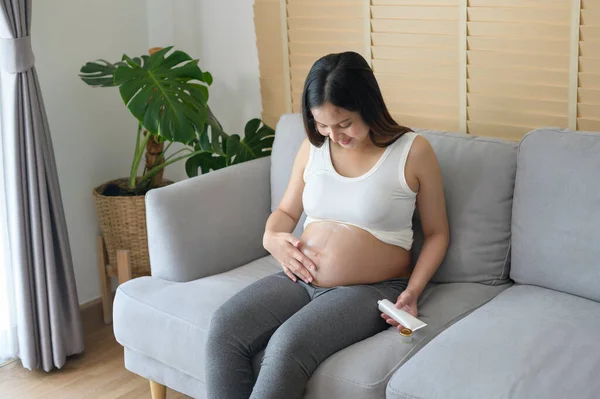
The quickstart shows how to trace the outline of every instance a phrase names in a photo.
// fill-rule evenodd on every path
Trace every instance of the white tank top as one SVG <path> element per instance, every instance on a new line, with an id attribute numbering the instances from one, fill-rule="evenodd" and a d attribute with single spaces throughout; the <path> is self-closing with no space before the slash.
<path id="1" fill-rule="evenodd" d="M 369 232 L 381 241 L 409 250 L 413 241 L 412 219 L 415 208 L 416 195 L 407 184 L 404 171 L 408 154 L 417 134 L 409 131 L 387 148 L 377 162 L 366 174 L 351 178 L 340 175 L 334 168 L 332 164 L 328 137 L 321 147 L 310 146 L 310 154 L 304 173 L 303 207 L 307 216 L 304 226 L 316 221 L 334 221 L 357 227 Z"/>

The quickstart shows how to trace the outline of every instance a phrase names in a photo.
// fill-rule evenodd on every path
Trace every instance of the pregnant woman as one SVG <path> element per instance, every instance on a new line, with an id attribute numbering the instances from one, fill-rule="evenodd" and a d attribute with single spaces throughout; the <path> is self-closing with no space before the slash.
<path id="1" fill-rule="evenodd" d="M 243 289 L 218 309 L 212 319 L 207 341 L 206 380 L 208 397 L 212 399 L 254 398 L 259 399 L 290 399 L 302 397 L 308 380 L 318 365 L 335 352 L 375 334 L 397 323 L 377 310 L 377 301 L 385 298 L 417 317 L 417 299 L 445 256 L 449 236 L 440 168 L 430 144 L 408 128 L 398 125 L 389 114 L 372 70 L 358 53 L 348 52 L 324 56 L 312 66 L 305 83 L 302 101 L 302 113 L 307 137 L 297 154 L 288 186 L 280 204 L 267 221 L 263 242 L 264 246 L 282 266 L 282 272 L 264 278 Z M 419 210 L 425 238 L 423 247 L 416 264 L 412 267 L 410 252 L 413 239 L 412 220 L 415 207 Z M 298 239 L 291 234 L 304 210 L 307 216 L 302 236 Z M 252 357 L 264 348 L 265 352 L 257 377 L 253 374 Z"/>

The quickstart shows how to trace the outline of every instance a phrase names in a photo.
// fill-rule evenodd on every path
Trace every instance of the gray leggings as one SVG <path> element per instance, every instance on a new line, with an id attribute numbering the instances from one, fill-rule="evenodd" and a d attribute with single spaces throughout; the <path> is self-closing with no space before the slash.
<path id="1" fill-rule="evenodd" d="M 220 307 L 212 317 L 207 340 L 206 363 L 207 395 L 209 399 L 234 399 L 241 398 L 268 399 L 284 399 L 302 398 L 307 381 L 318 365 L 335 352 L 378 333 L 389 327 L 381 317 L 377 305 L 377 300 L 386 298 L 394 302 L 407 285 L 408 279 L 393 279 L 373 284 L 322 288 L 300 281 L 294 283 L 281 271 L 257 281 L 239 292 Z M 256 381 L 252 368 L 252 357 L 264 348 L 266 350 Z"/>

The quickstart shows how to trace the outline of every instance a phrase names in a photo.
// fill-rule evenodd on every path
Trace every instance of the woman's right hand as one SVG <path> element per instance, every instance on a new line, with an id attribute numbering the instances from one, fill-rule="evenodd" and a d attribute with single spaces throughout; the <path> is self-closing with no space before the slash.
<path id="1" fill-rule="evenodd" d="M 316 265 L 305 255 L 301 252 L 300 248 L 301 242 L 296 237 L 289 233 L 277 232 L 266 232 L 263 241 L 265 249 L 279 262 L 287 276 L 296 283 L 297 280 L 296 275 L 307 283 L 314 281 L 311 272 L 316 270 Z"/>

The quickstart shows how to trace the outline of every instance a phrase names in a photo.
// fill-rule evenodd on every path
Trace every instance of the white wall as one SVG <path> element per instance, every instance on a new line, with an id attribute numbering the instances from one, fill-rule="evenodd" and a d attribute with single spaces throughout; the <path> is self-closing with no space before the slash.
<path id="1" fill-rule="evenodd" d="M 209 105 L 222 124 L 227 133 L 243 134 L 243 129 L 247 121 L 260 116 L 262 107 L 261 102 L 257 51 L 253 15 L 253 0 L 148 0 L 148 47 L 155 47 L 172 45 L 198 59 L 201 69 L 212 74 L 214 81 L 209 90 Z M 172 168 L 166 172 L 164 176 L 177 180 L 186 176 L 182 168 Z"/>
<path id="2" fill-rule="evenodd" d="M 75 0 L 33 0 L 32 39 L 37 68 L 50 125 L 67 222 L 80 303 L 85 303 L 100 296 L 99 277 L 96 258 L 96 236 L 99 231 L 92 193 L 93 187 L 113 178 L 127 176 L 135 144 L 136 123 L 121 101 L 117 88 L 92 88 L 83 83 L 78 76 L 79 69 L 86 62 L 100 58 L 117 61 L 125 53 L 138 55 L 147 51 L 147 24 L 145 0 L 106 0 L 99 2 Z"/>
<path id="3" fill-rule="evenodd" d="M 260 116 L 261 106 L 258 65 L 252 8 L 253 0 L 107 0 L 100 2 L 73 0 L 33 0 L 32 36 L 33 48 L 51 130 L 69 233 L 80 304 L 100 297 L 95 241 L 99 231 L 92 193 L 93 187 L 113 178 L 127 176 L 134 148 L 136 123 L 123 104 L 116 89 L 106 88 L 90 88 L 77 77 L 80 66 L 94 59 L 119 60 L 122 54 L 137 55 L 145 53 L 150 47 L 173 45 L 200 60 L 200 67 L 213 73 L 214 82 L 210 89 L 210 105 L 228 133 L 242 133 L 246 120 Z M 186 178 L 182 162 L 166 169 L 165 177 L 175 180 Z"/>

